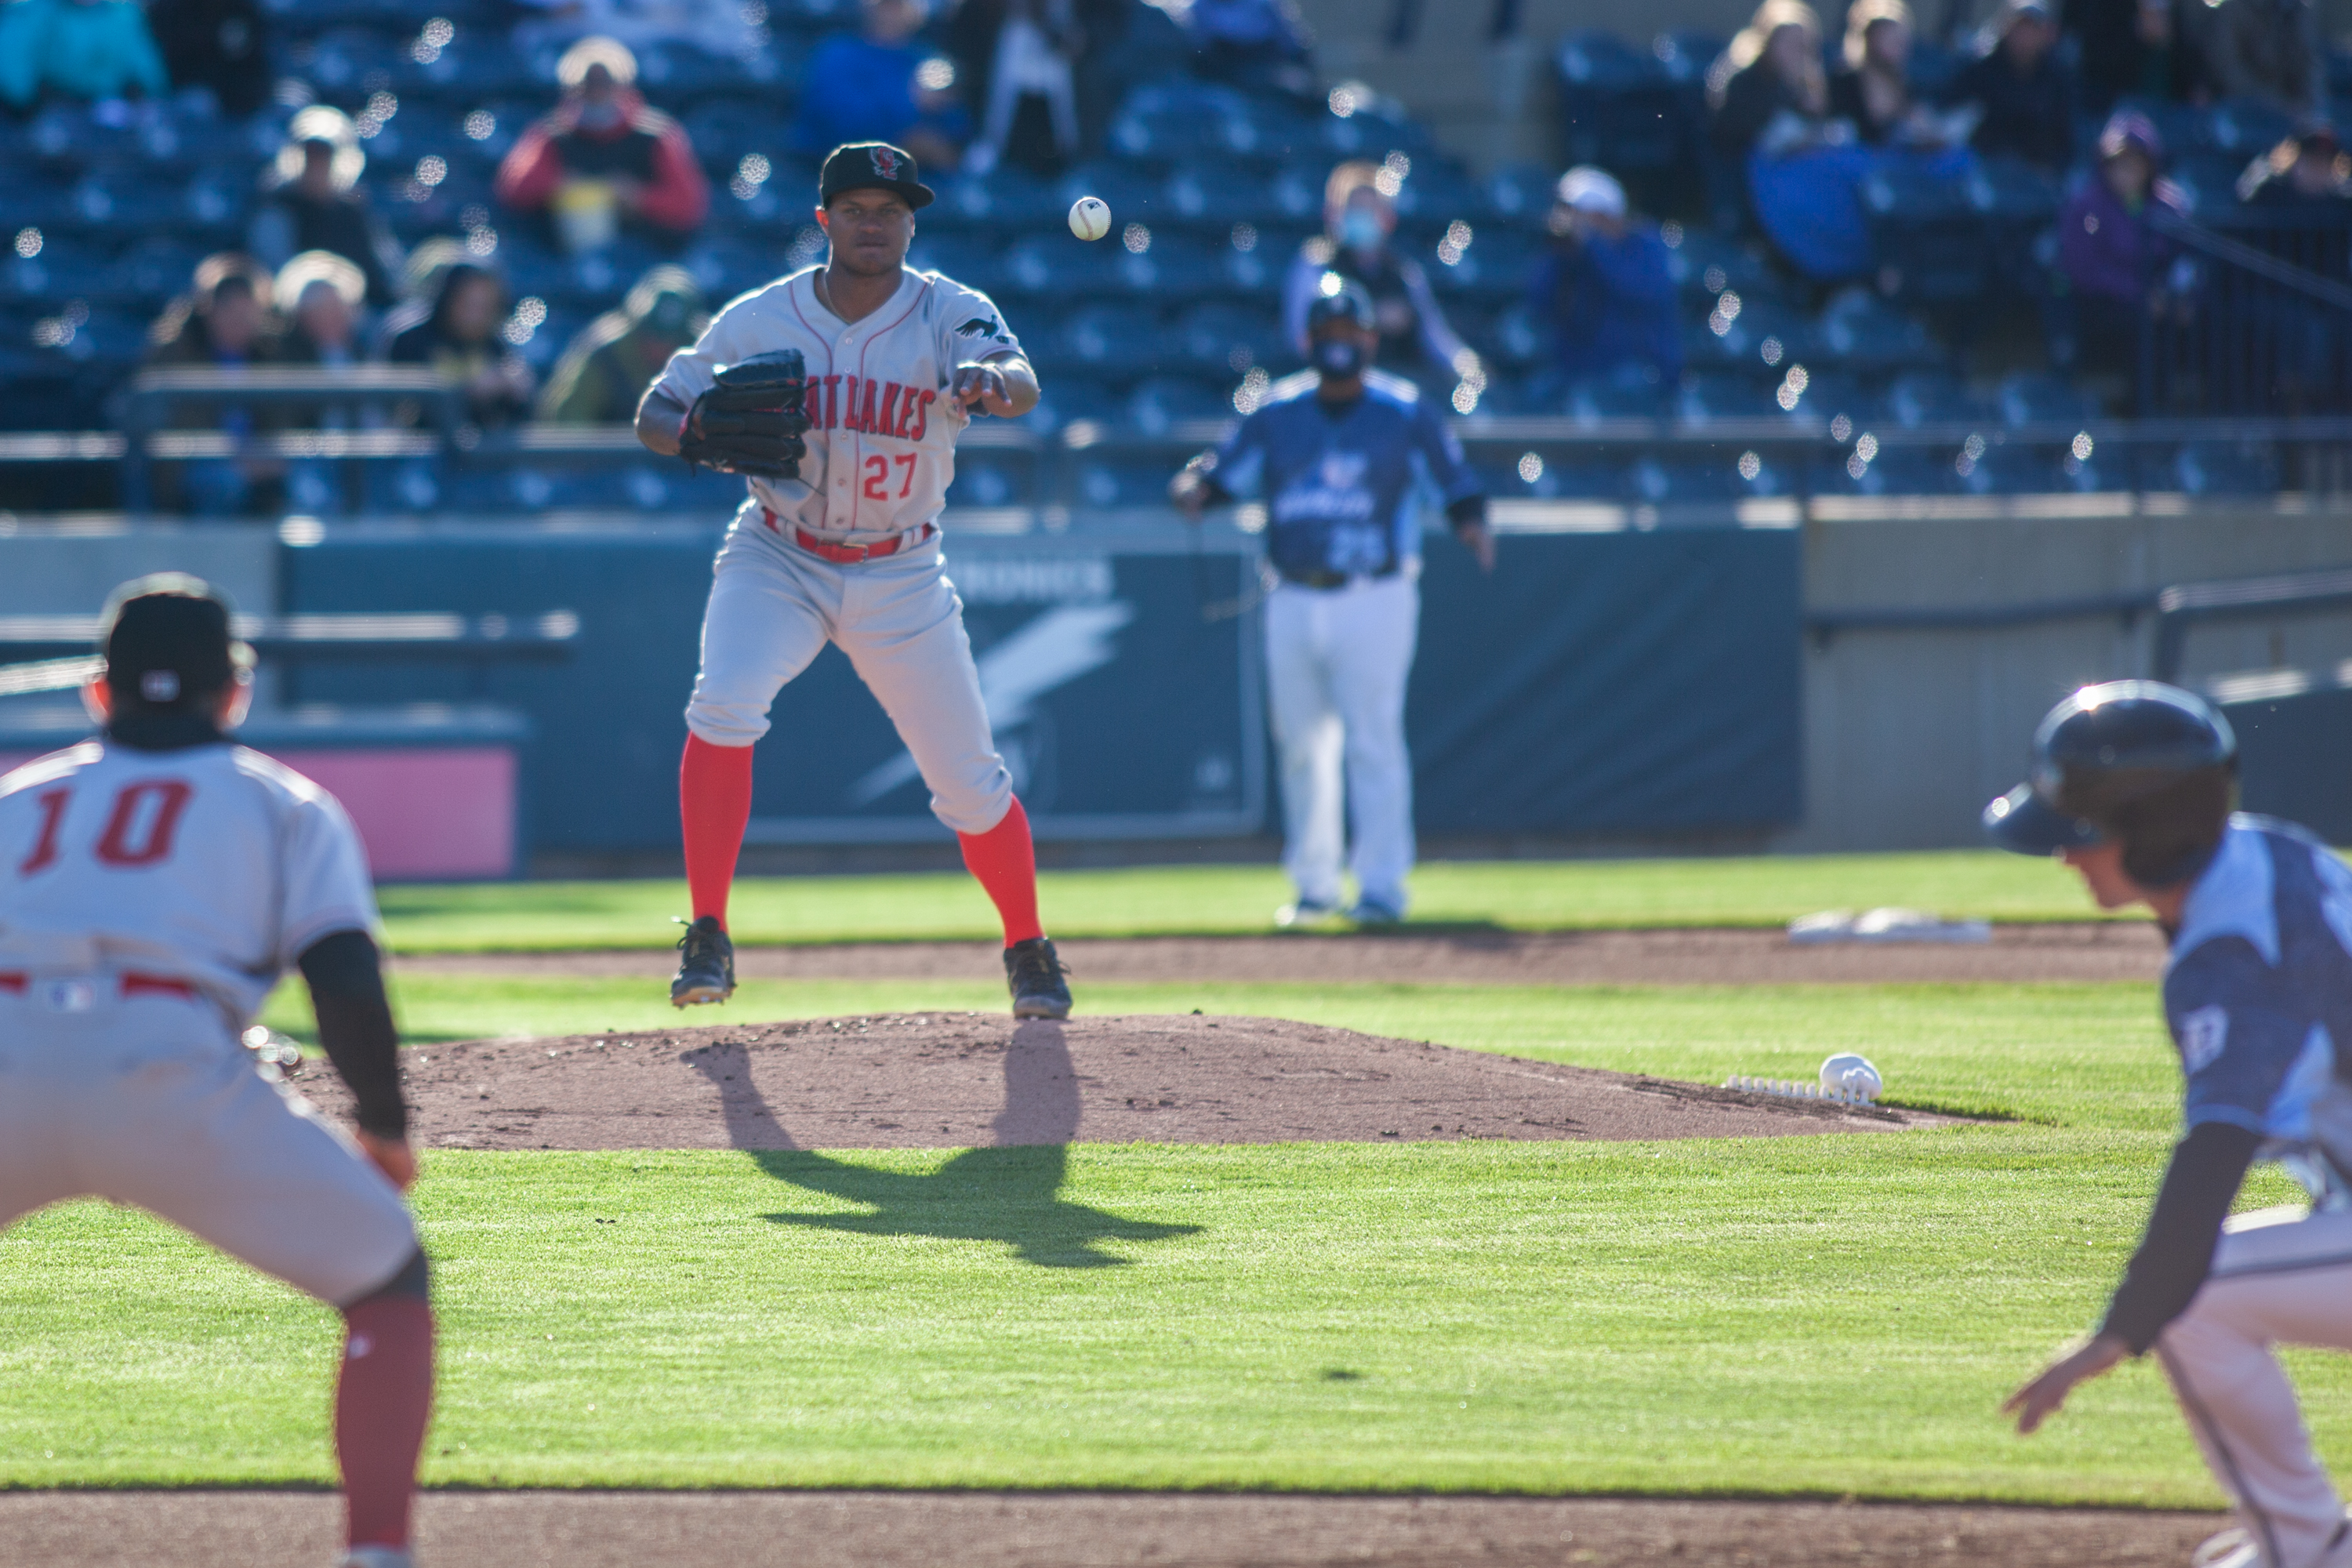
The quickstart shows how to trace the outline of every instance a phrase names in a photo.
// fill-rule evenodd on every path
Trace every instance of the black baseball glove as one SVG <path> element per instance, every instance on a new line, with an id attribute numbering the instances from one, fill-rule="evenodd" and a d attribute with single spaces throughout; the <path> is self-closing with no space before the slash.
<path id="1" fill-rule="evenodd" d="M 772 479 L 796 478 L 806 449 L 802 437 L 811 426 L 803 408 L 805 368 L 802 353 L 790 349 L 757 355 L 718 371 L 714 385 L 696 399 L 681 429 L 679 455 L 688 462 L 728 472 Z"/>

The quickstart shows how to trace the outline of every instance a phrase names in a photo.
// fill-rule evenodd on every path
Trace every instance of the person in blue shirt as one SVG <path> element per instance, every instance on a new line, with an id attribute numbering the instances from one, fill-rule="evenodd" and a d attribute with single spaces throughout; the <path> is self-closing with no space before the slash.
<path id="1" fill-rule="evenodd" d="M 862 0 L 860 31 L 829 36 L 812 51 L 805 66 L 793 141 L 800 153 L 818 157 L 845 143 L 884 142 L 912 153 L 923 168 L 954 169 L 969 135 L 970 119 L 953 94 L 954 69 L 945 57 L 915 42 L 929 17 L 929 0 Z"/>
<path id="2" fill-rule="evenodd" d="M 2151 681 L 2116 681 L 2082 689 L 2053 710 L 2035 735 L 2033 779 L 1988 805 L 1984 822 L 1996 843 L 2022 853 L 2057 856 L 2077 871 L 2102 909 L 2147 905 L 2170 945 L 2161 997 L 2184 1077 L 2183 1125 L 2145 1231 L 2097 1331 L 2018 1391 L 2005 1405 L 2027 1434 L 2061 1407 L 2072 1387 L 2127 1358 L 2156 1351 L 2215 1479 L 2233 1500 L 2241 1522 L 2196 1554 L 2200 1568 L 2352 1568 L 2352 1522 L 2315 1454 L 2273 1344 L 2286 1342 L 2352 1350 L 2352 870 L 2303 828 L 2270 818 L 2235 814 L 2236 746 L 2227 721 L 2193 694 Z M 2306 1189 L 2311 1203 L 2231 1215 L 2248 1169 L 2273 1161 Z"/>
<path id="3" fill-rule="evenodd" d="M 1553 374 L 1566 383 L 1630 374 L 1670 388 L 1679 382 L 1684 358 L 1667 249 L 1654 225 L 1631 219 L 1622 184 L 1601 169 L 1580 165 L 1561 178 L 1551 224 L 1556 242 L 1536 268 L 1528 288 L 1529 309 L 1552 330 Z"/>
<path id="4" fill-rule="evenodd" d="M 1373 301 L 1361 285 L 1328 273 L 1307 313 L 1312 368 L 1278 383 L 1220 447 L 1195 458 L 1171 481 L 1171 498 L 1196 521 L 1203 507 L 1248 497 L 1265 501 L 1268 561 L 1276 576 L 1265 614 L 1271 718 L 1279 753 L 1288 870 L 1297 895 L 1276 917 L 1285 925 L 1331 919 L 1340 911 L 1345 823 L 1354 824 L 1352 868 L 1360 893 L 1348 916 L 1360 924 L 1389 924 L 1403 918 L 1413 854 L 1411 766 L 1403 732 L 1405 689 L 1417 637 L 1419 545 L 1423 507 L 1434 498 L 1461 542 L 1488 571 L 1495 556 L 1483 492 L 1450 428 L 1412 384 L 1370 368 L 1381 338 Z"/>

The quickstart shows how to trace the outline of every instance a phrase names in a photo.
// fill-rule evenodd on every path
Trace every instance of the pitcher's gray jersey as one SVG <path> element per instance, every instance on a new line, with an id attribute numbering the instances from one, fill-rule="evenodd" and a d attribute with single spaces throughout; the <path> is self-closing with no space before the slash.
<path id="1" fill-rule="evenodd" d="M 937 521 L 954 473 L 954 443 L 971 416 L 945 394 L 957 365 L 1019 350 L 1019 342 L 987 296 L 934 272 L 903 271 L 899 289 L 887 304 L 856 322 L 845 323 L 817 300 L 814 267 L 738 298 L 724 308 L 695 345 L 674 355 L 656 385 L 681 406 L 690 407 L 725 365 L 789 347 L 803 353 L 810 380 L 805 409 L 812 423 L 798 480 L 748 479 L 751 498 L 786 529 L 797 526 L 828 542 L 866 543 Z"/>
<path id="2" fill-rule="evenodd" d="M 37 760 L 0 778 L 0 974 L 77 973 L 119 967 L 190 981 L 216 1004 L 234 1028 L 249 1023 L 283 972 L 318 939 L 342 930 L 376 931 L 377 915 L 362 843 L 340 804 L 311 781 L 253 750 L 225 743 L 153 752 L 95 740 Z"/>

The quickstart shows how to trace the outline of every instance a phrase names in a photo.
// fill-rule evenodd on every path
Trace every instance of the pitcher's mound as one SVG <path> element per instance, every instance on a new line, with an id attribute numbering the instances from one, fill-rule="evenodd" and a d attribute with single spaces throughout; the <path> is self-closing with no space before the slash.
<path id="1" fill-rule="evenodd" d="M 703 1027 L 642 1034 L 422 1046 L 403 1054 L 416 1139 L 430 1146 L 496 1149 L 877 1148 L 1144 1142 L 1250 1144 L 1293 1141 L 1656 1139 L 1889 1131 L 1946 1119 L 1875 1108 L 1841 1108 L 1412 1042 L 1283 1020 L 1190 1016 L 1086 1016 L 1065 1023 L 1016 1023 L 1001 1016 L 923 1014 Z M 340 1081 L 314 1068 L 299 1086 L 335 1110 L 347 1110 Z"/>

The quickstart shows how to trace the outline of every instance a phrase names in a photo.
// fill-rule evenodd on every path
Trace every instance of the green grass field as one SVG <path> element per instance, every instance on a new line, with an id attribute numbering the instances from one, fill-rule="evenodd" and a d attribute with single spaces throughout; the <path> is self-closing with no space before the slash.
<path id="1" fill-rule="evenodd" d="M 1875 856 L 1432 863 L 1416 873 L 1414 923 L 1528 930 L 1678 926 L 1775 926 L 1818 910 L 1896 905 L 2011 921 L 2097 919 L 2075 881 L 2044 864 L 1990 850 Z M 677 939 L 670 918 L 688 912 L 683 882 L 650 879 L 385 888 L 381 899 L 394 945 L 406 952 L 667 946 Z M 748 879 L 736 888 L 729 924 L 738 942 L 815 942 L 990 937 L 998 930 L 984 894 L 961 872 L 843 878 Z M 1265 931 L 1288 892 L 1276 868 L 1202 866 L 1044 873 L 1040 896 L 1053 931 L 1068 935 L 1234 934 Z"/>
<path id="2" fill-rule="evenodd" d="M 1801 1494 L 2195 1506 L 2217 1501 L 2154 1368 L 2136 1365 L 2084 1390 L 2051 1430 L 2021 1442 L 1994 1408 L 2050 1348 L 2091 1321 L 2136 1237 L 2172 1126 L 2176 1073 L 2146 985 L 1643 987 L 1202 985 L 1082 988 L 1086 1010 L 1251 1013 L 1706 1081 L 1734 1070 L 1800 1077 L 1837 1047 L 1870 1053 L 1899 1101 L 2019 1120 L 1888 1136 L 1649 1144 L 1399 1144 L 797 1153 L 434 1153 L 416 1197 L 438 1268 L 445 1385 L 426 1477 L 467 1485 L 1169 1487 Z M 323 1481 L 331 1475 L 322 1416 L 336 1342 L 332 1316 L 135 1215 L 86 1204 L 47 1212 L 0 1238 L 0 1485 Z M 419 1039 L 675 1026 L 652 981 L 403 975 L 403 1020 Z M 1526 879 L 1588 872 L 1643 923 L 1779 918 L 1769 880 L 1718 862 L 1585 868 L 1471 868 L 1451 919 Z M 386 895 L 398 942 L 446 944 L 509 903 L 528 932 L 561 932 L 566 898 L 581 906 L 580 944 L 607 945 L 635 910 L 661 909 L 659 883 L 604 888 L 413 889 Z M 982 974 L 968 982 L 746 984 L 729 1019 L 1003 1005 Z M 1781 908 L 1907 901 L 1964 913 L 1991 908 L 1907 893 L 1942 860 L 1986 899 L 2031 895 L 1972 857 L 1916 857 L 1927 870 L 1809 862 Z M 1166 929 L 1248 929 L 1269 893 L 1259 872 L 1201 873 Z M 2295 1358 L 2323 1454 L 2352 1462 L 2352 1367 L 2341 1357 Z M 864 906 L 870 921 L 933 896 L 901 878 Z M 759 884 L 781 926 L 822 883 Z M 2042 882 L 2050 914 L 2079 896 L 2048 868 L 2016 861 Z M 1557 925 L 1575 901 L 1530 901 L 1539 913 L 1496 923 Z M 299 996 L 281 992 L 271 1021 L 304 1032 Z M 1229 910 L 1205 900 L 1220 877 L 1253 901 Z M 2264 1176 L 2246 1201 L 2284 1201 L 2284 1184 Z"/>

